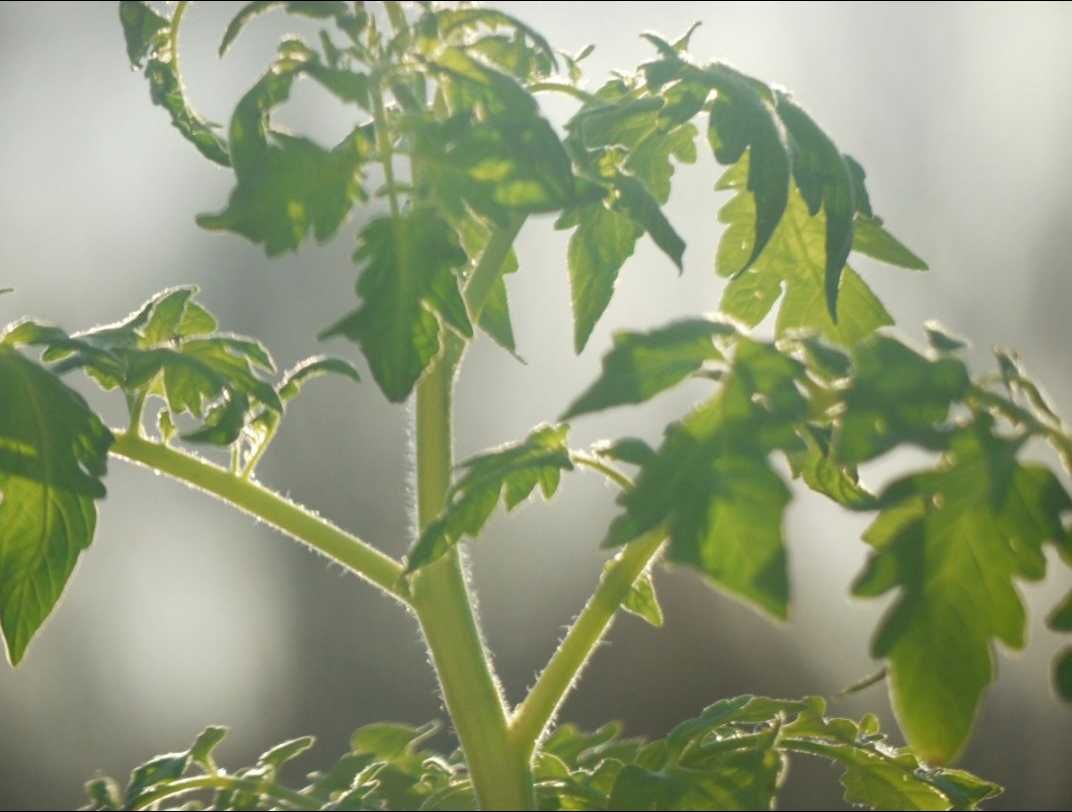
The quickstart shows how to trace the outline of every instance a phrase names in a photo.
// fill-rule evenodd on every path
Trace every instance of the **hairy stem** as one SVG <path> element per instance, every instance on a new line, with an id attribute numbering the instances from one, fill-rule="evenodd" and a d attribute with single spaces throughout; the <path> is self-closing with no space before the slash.
<path id="1" fill-rule="evenodd" d="M 666 528 L 658 527 L 632 541 L 605 572 L 595 592 L 581 612 L 526 698 L 518 708 L 511 722 L 511 741 L 527 755 L 532 752 L 597 646 L 606 633 L 616 613 L 628 595 L 635 581 L 648 567 L 661 549 L 666 536 Z"/>
<path id="2" fill-rule="evenodd" d="M 400 586 L 402 565 L 362 540 L 255 482 L 234 475 L 226 469 L 187 453 L 164 445 L 148 441 L 130 432 L 117 432 L 111 454 L 129 461 L 142 464 L 210 494 L 252 515 L 334 560 L 404 604 L 409 602 Z"/>
<path id="3" fill-rule="evenodd" d="M 443 697 L 463 749 L 476 793 L 482 809 L 526 809 L 532 807 L 531 786 L 525 761 L 517 757 L 509 745 L 507 712 L 479 630 L 457 548 L 416 575 L 412 589 L 413 601 L 442 689 Z M 444 507 L 451 474 L 451 390 L 454 367 L 445 356 L 423 379 L 417 389 L 417 461 L 419 522 L 422 528 L 435 518 Z"/>
<path id="4" fill-rule="evenodd" d="M 532 785 L 526 757 L 509 745 L 508 713 L 482 637 L 465 576 L 458 548 L 414 577 L 413 601 L 442 689 L 443 697 L 462 746 L 477 797 L 482 809 L 529 809 L 533 806 Z M 440 514 L 445 505 L 452 472 L 452 382 L 465 345 L 455 337 L 449 336 L 442 356 L 418 384 L 416 423 L 417 445 L 418 519 L 422 529 Z M 477 319 L 488 294 L 502 271 L 503 263 L 525 218 L 519 216 L 509 230 L 495 228 L 466 286 L 465 296 L 473 319 Z"/>

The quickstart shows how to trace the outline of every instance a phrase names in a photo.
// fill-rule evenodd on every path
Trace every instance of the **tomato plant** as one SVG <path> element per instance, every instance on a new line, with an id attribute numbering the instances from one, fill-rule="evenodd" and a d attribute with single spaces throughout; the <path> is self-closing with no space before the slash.
<path id="1" fill-rule="evenodd" d="M 92 809 L 151 808 L 192 795 L 216 809 L 769 809 L 791 758 L 813 756 L 837 764 L 848 803 L 882 809 L 975 808 L 1001 788 L 949 765 L 963 748 L 994 672 L 995 642 L 1022 648 L 1026 613 L 1016 583 L 1044 578 L 1049 548 L 1072 564 L 1071 500 L 1056 472 L 1025 455 L 1029 441 L 1045 441 L 1072 470 L 1072 433 L 1013 352 L 996 351 L 994 370 L 969 371 L 962 340 L 929 322 L 921 348 L 889 331 L 894 319 L 849 260 L 854 252 L 910 272 L 928 268 L 874 213 L 861 164 L 844 153 L 792 95 L 721 62 L 703 63 L 688 55 L 691 31 L 672 41 L 647 33 L 650 58 L 589 92 L 580 80 L 587 53 L 560 54 L 540 33 L 499 9 L 430 3 L 254 2 L 243 7 L 222 36 L 220 55 L 261 12 L 287 12 L 323 23 L 315 43 L 288 36 L 222 131 L 198 115 L 181 80 L 179 38 L 188 3 L 165 15 L 144 2 L 118 4 L 130 62 L 145 72 L 152 100 L 205 158 L 233 172 L 235 186 L 219 211 L 197 216 L 200 227 L 244 236 L 273 256 L 333 238 L 358 204 L 371 207 L 356 239 L 356 303 L 318 334 L 357 345 L 376 388 L 392 403 L 414 401 L 418 531 L 401 561 L 258 482 L 257 470 L 294 398 L 318 375 L 363 379 L 348 359 L 319 354 L 281 374 L 260 341 L 221 330 L 192 287 L 170 287 L 115 323 L 75 332 L 28 318 L 8 326 L 0 340 L 0 624 L 9 658 L 16 666 L 59 599 L 82 551 L 91 544 L 109 456 L 142 465 L 208 493 L 333 559 L 412 614 L 425 640 L 460 748 L 441 756 L 425 746 L 436 725 L 373 724 L 355 731 L 348 753 L 298 787 L 283 781 L 282 767 L 314 744 L 309 736 L 273 746 L 251 767 L 226 771 L 212 754 L 226 730 L 209 726 L 187 750 L 157 756 L 134 770 L 125 786 L 103 777 L 87 784 Z M 786 617 L 791 584 L 782 532 L 792 478 L 845 510 L 874 516 L 863 538 L 871 553 L 851 592 L 865 598 L 896 592 L 872 645 L 908 747 L 887 744 L 875 718 L 833 718 L 822 698 L 721 698 L 656 741 L 625 738 L 613 723 L 590 733 L 555 721 L 558 710 L 620 610 L 663 624 L 651 570 L 661 561 L 691 569 L 715 587 L 776 618 Z M 727 280 L 719 311 L 615 336 L 597 380 L 527 436 L 454 465 L 451 390 L 478 332 L 515 353 L 506 277 L 521 270 L 512 245 L 529 220 L 549 215 L 569 237 L 567 258 L 576 351 L 584 350 L 638 241 L 648 238 L 679 271 L 686 244 L 664 213 L 676 171 L 696 160 L 702 133 L 722 171 L 716 272 Z M 593 594 L 520 705 L 507 707 L 488 655 L 462 562 L 462 542 L 476 540 L 499 505 L 512 510 L 538 491 L 548 500 L 582 469 L 619 487 L 618 514 L 601 541 L 612 556 Z M 569 422 L 649 400 L 689 379 L 709 384 L 709 395 L 667 429 L 659 447 L 629 436 L 578 449 L 569 444 Z M 274 125 L 272 116 L 300 81 L 321 85 L 355 118 L 352 130 L 330 148 Z M 906 446 L 932 451 L 937 461 L 870 490 L 857 468 Z M 79 371 L 127 403 L 128 425 L 109 429 L 62 376 Z M 561 132 L 544 117 L 537 100 L 546 93 L 564 95 L 577 109 Z M 1053 666 L 1057 695 L 1072 699 L 1072 647 Z M 1072 592 L 1048 617 L 1054 629 L 1072 632 Z M 229 467 L 195 453 L 200 446 L 229 449 Z M 756 329 L 773 314 L 773 339 Z"/>

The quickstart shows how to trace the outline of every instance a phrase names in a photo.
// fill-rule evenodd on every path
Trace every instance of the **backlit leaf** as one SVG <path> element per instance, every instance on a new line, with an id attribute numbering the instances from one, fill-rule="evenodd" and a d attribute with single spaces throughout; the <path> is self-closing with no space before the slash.
<path id="1" fill-rule="evenodd" d="M 476 538 L 502 497 L 509 511 L 526 500 L 538 485 L 545 498 L 551 498 L 557 489 L 561 472 L 574 468 L 566 441 L 567 425 L 538 427 L 522 442 L 476 456 L 462 463 L 463 475 L 449 488 L 447 505 L 442 514 L 427 526 L 410 552 L 407 561 L 407 571 L 412 572 L 438 559 L 464 537 Z"/>
<path id="2" fill-rule="evenodd" d="M 8 346 L 0 346 L 0 623 L 10 663 L 17 666 L 34 635 L 54 609 L 82 551 L 92 542 L 96 519 L 95 500 L 104 496 L 103 476 L 112 435 L 80 396 L 48 371 Z"/>

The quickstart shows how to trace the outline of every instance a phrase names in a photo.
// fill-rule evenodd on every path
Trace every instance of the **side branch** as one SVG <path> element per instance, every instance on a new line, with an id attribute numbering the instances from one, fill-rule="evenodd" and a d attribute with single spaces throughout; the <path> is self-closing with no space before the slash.
<path id="1" fill-rule="evenodd" d="M 203 491 L 271 525 L 287 535 L 326 555 L 392 597 L 407 605 L 409 600 L 400 587 L 402 571 L 402 565 L 362 540 L 255 482 L 234 475 L 226 469 L 187 453 L 161 444 L 148 441 L 130 432 L 116 432 L 111 453 L 120 458 L 147 466 Z"/>
<path id="2" fill-rule="evenodd" d="M 515 745 L 528 753 L 532 752 L 597 646 L 607 632 L 615 614 L 624 602 L 638 577 L 645 571 L 662 548 L 667 530 L 660 526 L 631 542 L 605 572 L 595 592 L 583 609 L 525 699 L 517 709 L 511 722 L 511 738 Z"/>

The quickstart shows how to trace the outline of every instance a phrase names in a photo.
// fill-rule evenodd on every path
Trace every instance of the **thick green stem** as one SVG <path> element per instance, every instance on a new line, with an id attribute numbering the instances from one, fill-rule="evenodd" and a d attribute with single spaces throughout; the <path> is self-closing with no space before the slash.
<path id="1" fill-rule="evenodd" d="M 130 432 L 118 432 L 110 453 L 129 461 L 140 463 L 213 495 L 275 527 L 286 534 L 326 555 L 403 603 L 409 602 L 400 587 L 402 568 L 398 562 L 363 541 L 255 482 L 234 475 L 227 470 L 197 457 L 161 444 L 148 441 Z"/>
<path id="2" fill-rule="evenodd" d="M 527 809 L 532 807 L 531 781 L 526 762 L 509 744 L 507 712 L 478 627 L 457 548 L 417 575 L 412 589 L 413 600 L 441 686 L 443 697 L 465 754 L 473 785 L 482 809 Z M 451 433 L 451 391 L 454 366 L 446 355 L 426 375 L 417 389 L 417 464 L 419 525 L 423 528 L 443 510 L 450 481 L 452 464 Z"/>
<path id="3" fill-rule="evenodd" d="M 511 742 L 529 757 L 585 665 L 606 633 L 615 614 L 624 602 L 637 578 L 646 570 L 661 548 L 666 536 L 666 528 L 658 527 L 632 541 L 604 574 L 596 591 L 579 615 L 525 700 L 518 708 L 511 723 Z"/>
<path id="4" fill-rule="evenodd" d="M 530 809 L 534 802 L 527 756 L 510 746 L 507 711 L 483 641 L 457 548 L 416 576 L 412 589 L 413 601 L 441 685 L 443 696 L 465 755 L 478 800 L 482 809 Z M 417 447 L 418 517 L 422 529 L 443 511 L 451 481 L 452 461 L 452 385 L 464 345 L 451 335 L 442 356 L 418 385 L 416 423 Z M 493 285 L 501 274 L 503 262 L 525 218 L 519 216 L 509 229 L 495 229 L 468 282 L 465 293 L 472 317 L 476 319 Z"/>

